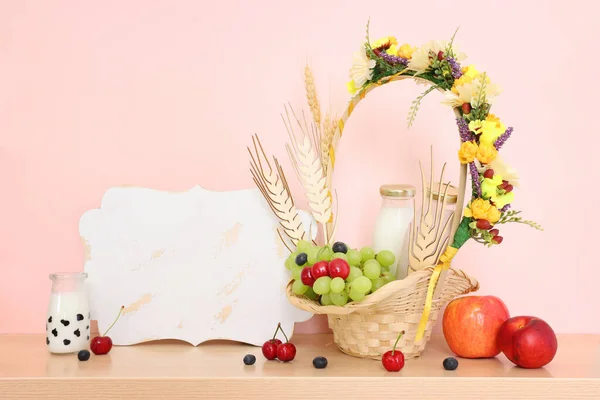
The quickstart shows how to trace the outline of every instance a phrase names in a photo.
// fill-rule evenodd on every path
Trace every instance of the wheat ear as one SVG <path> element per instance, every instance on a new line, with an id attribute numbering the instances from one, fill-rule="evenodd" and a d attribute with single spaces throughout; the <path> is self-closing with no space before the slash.
<path id="1" fill-rule="evenodd" d="M 293 198 L 284 173 L 277 159 L 273 157 L 275 168 L 274 170 L 265 153 L 258 135 L 253 135 L 254 155 L 248 146 L 248 150 L 251 158 L 250 168 L 254 181 L 266 200 L 274 214 L 279 220 L 280 225 L 286 235 L 295 246 L 299 240 L 304 239 L 305 231 L 301 219 L 297 212 Z M 289 248 L 278 228 L 278 233 L 283 243 Z"/>
<path id="2" fill-rule="evenodd" d="M 308 124 L 304 118 L 304 126 L 293 111 L 290 106 L 294 118 L 300 129 L 300 135 L 296 134 L 293 128 L 288 109 L 286 106 L 286 116 L 283 120 L 290 138 L 291 144 L 286 144 L 286 148 L 295 171 L 304 188 L 313 216 L 317 222 L 323 226 L 324 240 L 327 244 L 329 240 L 325 227 L 332 215 L 332 200 L 330 192 L 326 183 L 326 179 L 323 168 L 321 164 L 321 154 L 315 151 L 316 130 L 314 124 L 312 124 L 312 136 L 309 132 Z"/>
<path id="3" fill-rule="evenodd" d="M 432 154 L 431 159 L 431 167 L 429 187 L 429 197 L 425 193 L 426 182 L 421 163 L 419 163 L 421 173 L 422 189 L 422 201 L 420 215 L 417 220 L 416 208 L 412 225 L 413 229 L 409 237 L 409 255 L 410 263 L 409 272 L 413 272 L 421 269 L 426 266 L 431 266 L 436 264 L 443 250 L 447 247 L 449 239 L 448 234 L 451 227 L 453 213 L 446 221 L 443 221 L 443 212 L 448 200 L 447 191 L 450 183 L 444 184 L 443 195 L 442 192 L 442 184 L 446 163 L 442 169 L 438 191 L 439 195 L 434 210 L 432 206 L 433 200 L 433 177 L 434 163 Z M 443 201 L 438 200 L 443 196 Z"/>
<path id="4" fill-rule="evenodd" d="M 320 140 L 321 160 L 324 171 L 324 175 L 328 176 L 327 175 L 327 169 L 329 166 L 330 155 L 333 150 L 333 139 L 337 125 L 337 118 L 332 118 L 328 112 L 325 116 L 323 123 L 323 128 Z"/>
<path id="5" fill-rule="evenodd" d="M 307 101 L 313 117 L 313 120 L 318 129 L 320 130 L 321 124 L 321 113 L 320 104 L 317 93 L 316 88 L 314 76 L 312 70 L 307 63 L 304 70 L 305 89 L 306 91 Z"/>

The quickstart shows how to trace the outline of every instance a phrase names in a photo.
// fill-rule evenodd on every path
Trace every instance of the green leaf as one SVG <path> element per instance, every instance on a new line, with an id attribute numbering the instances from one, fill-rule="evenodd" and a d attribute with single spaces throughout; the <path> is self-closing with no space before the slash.
<path id="1" fill-rule="evenodd" d="M 414 122 L 417 113 L 421 102 L 426 95 L 439 87 L 436 85 L 430 87 L 418 97 L 413 102 L 409 110 L 409 114 L 407 118 L 408 122 L 408 128 L 410 128 Z"/>
<path id="2" fill-rule="evenodd" d="M 458 249 L 464 245 L 471 237 L 471 229 L 468 227 L 472 220 L 473 219 L 469 217 L 463 217 L 463 218 L 454 236 L 453 240 L 452 247 Z"/>

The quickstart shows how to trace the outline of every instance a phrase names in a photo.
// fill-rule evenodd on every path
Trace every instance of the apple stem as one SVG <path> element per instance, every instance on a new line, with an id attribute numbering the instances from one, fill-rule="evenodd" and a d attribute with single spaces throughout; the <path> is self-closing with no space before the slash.
<path id="1" fill-rule="evenodd" d="M 119 318 L 124 308 L 124 306 L 121 306 L 121 307 L 118 314 L 116 318 L 106 331 L 102 336 L 106 336 L 106 335 L 115 324 Z"/>
<path id="2" fill-rule="evenodd" d="M 278 322 L 277 328 L 275 332 L 271 341 L 274 341 L 276 337 L 277 333 L 281 328 L 281 324 L 279 323 Z"/>
<path id="3" fill-rule="evenodd" d="M 392 355 L 394 355 L 395 350 L 398 343 L 400 339 L 403 335 L 406 332 L 402 331 L 401 331 L 393 347 L 392 351 Z"/>

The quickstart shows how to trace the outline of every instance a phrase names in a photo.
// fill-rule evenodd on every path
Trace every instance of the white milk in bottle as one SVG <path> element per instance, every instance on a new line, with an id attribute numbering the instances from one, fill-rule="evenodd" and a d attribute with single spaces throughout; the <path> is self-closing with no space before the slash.
<path id="1" fill-rule="evenodd" d="M 407 277 L 408 261 L 409 257 L 408 248 L 410 229 L 410 225 L 414 217 L 414 198 L 416 190 L 414 186 L 402 184 L 396 184 L 394 185 L 384 185 L 380 187 L 380 194 L 382 198 L 381 208 L 376 220 L 373 236 L 373 248 L 376 253 L 382 250 L 388 250 L 394 253 L 396 257 L 395 263 L 390 266 L 390 271 L 398 280 Z"/>
<path id="2" fill-rule="evenodd" d="M 90 336 L 90 312 L 87 291 L 85 285 L 86 273 L 57 273 L 49 275 L 52 282 L 52 287 L 46 319 L 46 342 L 48 349 L 52 353 L 75 353 L 88 347 Z"/>

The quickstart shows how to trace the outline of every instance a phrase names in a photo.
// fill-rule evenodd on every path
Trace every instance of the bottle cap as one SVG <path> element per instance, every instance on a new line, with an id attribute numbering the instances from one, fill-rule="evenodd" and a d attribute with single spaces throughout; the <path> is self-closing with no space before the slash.
<path id="1" fill-rule="evenodd" d="M 440 182 L 435 182 L 433 185 L 433 190 L 427 189 L 427 196 L 429 196 L 431 192 L 433 199 L 442 202 L 445 200 L 447 204 L 457 204 L 458 192 L 456 187 L 442 183 L 440 187 Z M 443 195 L 445 191 L 445 196 Z M 446 197 L 446 199 L 443 198 Z"/>
<path id="2" fill-rule="evenodd" d="M 414 186 L 406 184 L 385 184 L 380 187 L 380 194 L 387 197 L 406 198 L 411 198 L 415 196 L 416 189 Z"/>

